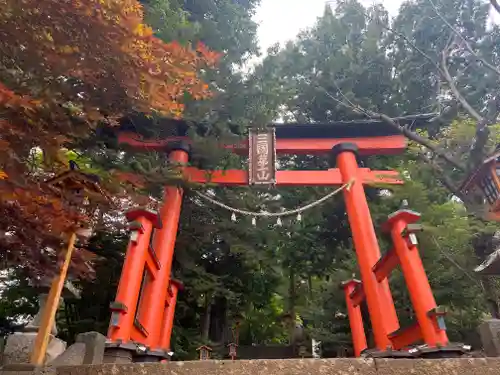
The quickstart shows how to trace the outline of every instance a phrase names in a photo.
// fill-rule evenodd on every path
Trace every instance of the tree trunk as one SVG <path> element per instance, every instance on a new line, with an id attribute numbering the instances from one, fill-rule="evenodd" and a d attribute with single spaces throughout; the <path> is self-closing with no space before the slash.
<path id="1" fill-rule="evenodd" d="M 308 278 L 308 285 L 309 299 L 309 303 L 311 303 L 313 299 L 313 284 L 312 277 L 309 273 Z"/>
<path id="2" fill-rule="evenodd" d="M 493 280 L 489 277 L 483 276 L 481 281 L 483 285 L 486 302 L 488 306 L 489 311 L 493 319 L 500 319 L 500 311 L 498 301 L 497 292 L 495 289 Z"/>
<path id="3" fill-rule="evenodd" d="M 292 265 L 290 268 L 289 281 L 289 301 L 288 312 L 291 317 L 291 321 L 288 328 L 289 330 L 289 344 L 294 346 L 295 342 L 295 323 L 296 315 L 295 308 L 296 294 L 295 275 L 295 271 Z"/>
<path id="4" fill-rule="evenodd" d="M 205 297 L 205 311 L 202 324 L 202 330 L 201 337 L 202 341 L 204 344 L 208 344 L 210 329 L 211 317 L 212 303 L 212 299 L 209 295 L 208 292 Z"/>
<path id="5" fill-rule="evenodd" d="M 227 301 L 225 297 L 216 297 L 213 302 L 211 310 L 211 315 L 210 324 L 211 328 L 209 332 L 209 338 L 212 343 L 224 344 L 226 336 L 224 330 L 227 325 L 226 319 L 227 313 Z"/>
<path id="6" fill-rule="evenodd" d="M 481 280 L 483 288 L 484 297 L 488 306 L 489 311 L 493 319 L 500 319 L 500 310 L 498 300 L 498 292 L 495 287 L 492 279 L 488 276 L 482 276 Z M 477 257 L 481 263 L 495 250 L 495 233 L 480 233 L 473 240 L 473 247 Z"/>

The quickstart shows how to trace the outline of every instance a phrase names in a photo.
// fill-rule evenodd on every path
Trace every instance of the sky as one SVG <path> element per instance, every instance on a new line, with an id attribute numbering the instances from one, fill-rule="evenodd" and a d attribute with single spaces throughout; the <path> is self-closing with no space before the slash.
<path id="1" fill-rule="evenodd" d="M 262 53 L 266 51 L 268 47 L 278 42 L 282 43 L 294 38 L 300 31 L 314 25 L 317 18 L 321 16 L 327 3 L 334 5 L 335 0 L 261 0 L 261 4 L 257 11 L 255 19 L 259 25 L 258 34 L 259 41 Z M 382 3 L 389 12 L 391 16 L 395 16 L 404 0 L 359 0 L 366 6 L 376 3 Z M 500 15 L 492 11 L 492 17 L 490 20 L 497 24 L 500 23 Z"/>
<path id="2" fill-rule="evenodd" d="M 261 0 L 261 4 L 257 11 L 255 18 L 259 25 L 258 34 L 260 45 L 263 52 L 270 46 L 278 42 L 282 43 L 295 37 L 300 31 L 313 25 L 317 18 L 321 16 L 327 3 L 334 3 L 334 1 L 316 0 Z M 403 0 L 382 0 L 377 3 L 382 3 L 392 16 L 396 15 L 400 5 L 403 3 Z M 361 2 L 369 6 L 374 0 L 366 0 Z"/>

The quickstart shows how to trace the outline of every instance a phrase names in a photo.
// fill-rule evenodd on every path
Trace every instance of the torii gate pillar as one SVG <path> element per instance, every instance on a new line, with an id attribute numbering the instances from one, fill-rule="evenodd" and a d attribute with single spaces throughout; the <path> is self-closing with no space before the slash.
<path id="1" fill-rule="evenodd" d="M 119 285 L 116 301 L 112 305 L 112 315 L 108 337 L 108 345 L 111 361 L 122 352 L 129 353 L 125 356 L 131 359 L 131 352 L 135 352 L 138 362 L 155 362 L 169 357 L 171 335 L 177 296 L 181 284 L 170 278 L 184 190 L 177 186 L 165 186 L 164 191 L 163 204 L 158 216 L 140 217 L 140 235 L 135 241 L 131 241 Z M 169 146 L 169 162 L 183 174 L 189 158 L 190 146 L 182 141 Z M 158 221 L 162 224 L 152 233 L 152 221 Z"/>
<path id="2" fill-rule="evenodd" d="M 349 189 L 343 191 L 346 206 L 346 210 L 350 224 L 361 276 L 367 300 L 376 345 L 379 350 L 383 351 L 392 345 L 387 335 L 400 328 L 394 304 L 387 279 L 383 283 L 378 282 L 372 270 L 381 255 L 365 193 L 356 158 L 358 147 L 352 143 L 341 143 L 332 148 L 332 158 L 336 163 L 341 173 L 343 183 L 354 181 Z"/>
<path id="3" fill-rule="evenodd" d="M 171 299 L 167 297 L 171 276 L 171 272 L 175 246 L 177 235 L 183 196 L 183 189 L 177 186 L 165 186 L 164 191 L 163 204 L 160 210 L 160 217 L 163 224 L 163 228 L 157 231 L 152 241 L 154 248 L 157 249 L 159 262 L 161 267 L 157 275 L 146 292 L 147 294 L 147 308 L 144 313 L 144 327 L 148 333 L 148 337 L 145 344 L 153 350 L 163 350 L 171 348 L 163 348 L 159 347 L 164 318 L 167 313 L 168 308 L 175 308 L 175 304 L 166 302 Z M 184 143 L 179 143 L 170 149 L 169 162 L 177 166 L 181 172 L 188 162 L 190 147 Z"/>

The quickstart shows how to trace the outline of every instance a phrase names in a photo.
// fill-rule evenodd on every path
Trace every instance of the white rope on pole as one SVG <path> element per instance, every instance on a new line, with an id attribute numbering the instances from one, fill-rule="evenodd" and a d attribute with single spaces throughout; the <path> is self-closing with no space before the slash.
<path id="1" fill-rule="evenodd" d="M 292 210 L 282 212 L 278 213 L 264 212 L 253 212 L 232 207 L 225 204 L 205 194 L 195 190 L 195 194 L 209 202 L 215 205 L 225 209 L 231 212 L 246 216 L 259 217 L 281 217 L 299 214 L 307 210 L 317 206 L 321 204 L 339 193 L 345 189 L 348 191 L 354 182 L 356 180 L 353 178 L 348 182 L 343 185 L 334 191 L 319 199 L 311 203 L 299 208 Z"/>

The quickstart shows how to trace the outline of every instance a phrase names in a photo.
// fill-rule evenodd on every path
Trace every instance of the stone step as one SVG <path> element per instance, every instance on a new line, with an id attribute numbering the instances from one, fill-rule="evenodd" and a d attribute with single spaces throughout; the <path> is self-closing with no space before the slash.
<path id="1" fill-rule="evenodd" d="M 61 367 L 57 369 L 57 375 L 114 375 L 118 374 L 137 375 L 273 375 L 390 375 L 424 374 L 429 375 L 454 375 L 458 374 L 477 375 L 500 375 L 500 359 L 466 358 L 462 359 L 436 359 L 432 360 L 410 359 L 331 359 L 283 360 L 220 361 L 171 362 L 164 364 L 100 365 L 90 366 Z"/>

